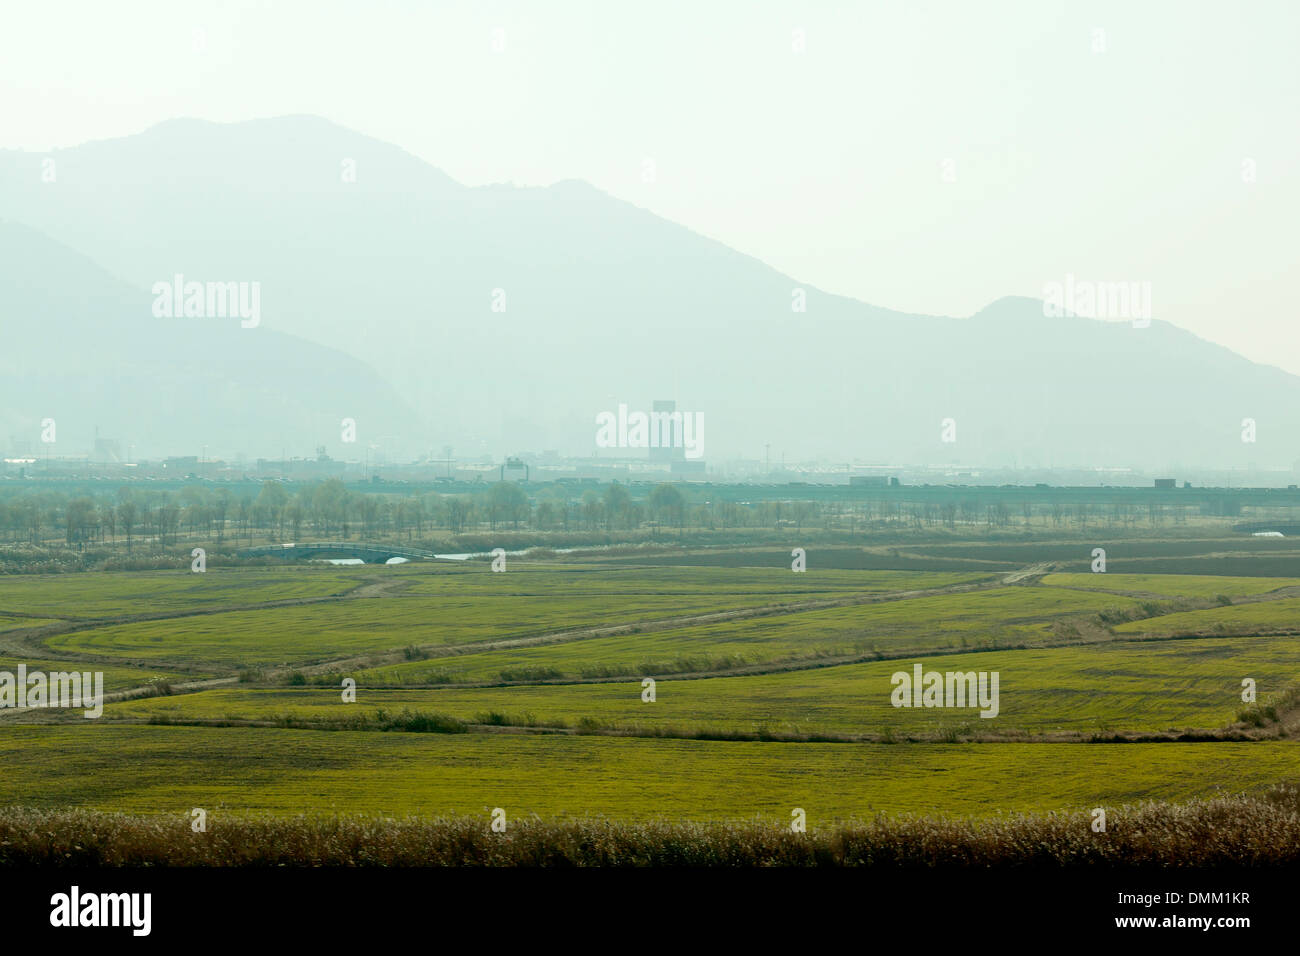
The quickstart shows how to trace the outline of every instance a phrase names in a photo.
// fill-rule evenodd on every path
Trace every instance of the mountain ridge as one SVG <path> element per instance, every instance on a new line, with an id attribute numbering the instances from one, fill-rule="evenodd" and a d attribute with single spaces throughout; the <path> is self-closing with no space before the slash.
<path id="1" fill-rule="evenodd" d="M 413 432 L 425 427 L 399 396 L 371 370 L 342 353 L 274 331 L 241 327 L 239 317 L 159 318 L 152 314 L 153 295 L 118 280 L 90 258 L 27 226 L 0 219 L 0 255 L 8 267 L 0 271 L 0 313 L 6 317 L 0 368 L 0 436 L 35 445 L 43 420 L 54 419 L 57 454 L 88 454 L 98 434 L 117 439 L 123 452 L 133 445 L 138 457 L 197 454 L 207 445 L 214 453 L 278 457 L 289 443 L 298 455 L 308 455 L 322 444 L 342 458 L 350 448 L 341 441 L 343 417 L 369 421 L 401 421 Z M 306 364 L 338 381 L 351 382 L 323 395 L 312 376 L 296 371 Z"/>
<path id="2" fill-rule="evenodd" d="M 594 419 L 602 411 L 668 397 L 710 419 L 705 458 L 759 457 L 767 444 L 797 458 L 889 460 L 922 464 L 1123 465 L 1163 468 L 1202 462 L 1291 466 L 1299 418 L 1300 380 L 1155 318 L 1147 329 L 1077 317 L 1047 318 L 1038 299 L 999 297 L 969 317 L 929 316 L 876 306 L 800 283 L 756 259 L 577 179 L 544 186 L 464 186 L 411 153 L 318 118 L 284 117 L 230 124 L 170 120 L 97 151 L 60 150 L 57 184 L 40 183 L 40 154 L 0 152 L 0 213 L 41 229 L 134 286 L 145 288 L 178 272 L 200 280 L 261 280 L 265 326 L 351 354 L 392 383 L 429 425 L 394 454 L 445 443 L 492 455 L 554 447 L 570 454 L 594 454 Z M 1257 443 L 1239 441 L 1244 416 L 1261 422 Z M 942 442 L 940 423 L 955 417 L 957 442 Z M 345 159 L 355 160 L 355 183 L 340 176 Z"/>

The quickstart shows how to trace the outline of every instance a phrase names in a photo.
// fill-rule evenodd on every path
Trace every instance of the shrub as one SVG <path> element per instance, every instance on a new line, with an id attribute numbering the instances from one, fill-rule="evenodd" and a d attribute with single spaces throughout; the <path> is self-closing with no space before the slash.
<path id="1" fill-rule="evenodd" d="M 508 682 L 514 682 L 535 681 L 553 679 L 563 679 L 566 675 L 561 671 L 552 667 L 521 667 L 504 669 L 499 672 L 500 680 Z"/>

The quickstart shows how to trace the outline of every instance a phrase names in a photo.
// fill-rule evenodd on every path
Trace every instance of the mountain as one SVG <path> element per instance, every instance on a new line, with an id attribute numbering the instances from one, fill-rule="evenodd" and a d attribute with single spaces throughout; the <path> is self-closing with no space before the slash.
<path id="1" fill-rule="evenodd" d="M 451 443 L 459 454 L 556 448 L 574 455 L 594 452 L 596 415 L 676 397 L 679 409 L 703 413 L 705 458 L 776 456 L 924 463 L 1178 467 L 1291 467 L 1300 433 L 1300 378 L 1254 363 L 1157 319 L 1147 328 L 1075 317 L 1047 318 L 1039 301 L 1008 297 L 965 319 L 897 313 L 808 287 L 760 262 L 578 181 L 545 187 L 465 187 L 405 151 L 308 116 L 228 124 L 176 119 L 137 135 L 42 154 L 0 151 L 0 215 L 31 225 L 86 255 L 131 286 L 146 291 L 177 273 L 199 281 L 260 281 L 263 324 L 245 335 L 279 333 L 339 350 L 374 368 L 428 424 L 415 426 L 400 405 L 383 401 L 372 431 L 406 452 Z M 956 421 L 956 442 L 940 441 L 944 418 Z M 1240 440 L 1245 417 L 1256 420 L 1257 441 Z M 806 312 L 791 310 L 795 289 L 806 295 Z M 304 351 L 296 367 L 309 370 L 317 357 Z M 317 394 L 330 392 L 327 377 L 317 374 Z"/>
<path id="2" fill-rule="evenodd" d="M 316 445 L 325 445 L 338 457 L 364 457 L 367 423 L 381 421 L 417 434 L 425 427 L 394 389 L 364 364 L 335 350 L 273 330 L 245 326 L 241 318 L 164 318 L 153 315 L 154 296 L 113 277 L 92 261 L 26 226 L 0 220 L 0 425 L 0 438 L 26 441 L 39 450 L 43 419 L 54 419 L 55 454 L 74 455 L 90 452 L 96 434 L 118 440 L 124 453 L 133 444 L 136 458 L 202 454 L 206 445 L 210 458 L 235 453 L 278 458 L 283 453 L 311 454 Z M 355 451 L 341 442 L 344 417 L 357 422 Z"/>

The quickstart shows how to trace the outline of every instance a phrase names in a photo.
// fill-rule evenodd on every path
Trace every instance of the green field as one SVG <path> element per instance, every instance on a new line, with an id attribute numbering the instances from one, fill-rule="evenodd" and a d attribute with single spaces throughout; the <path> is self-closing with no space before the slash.
<path id="1" fill-rule="evenodd" d="M 106 694 L 144 685 L 150 682 L 192 680 L 201 675 L 185 674 L 154 668 L 137 668 L 106 666 L 96 663 L 65 660 L 40 659 L 0 655 L 0 671 L 16 674 L 20 664 L 25 665 L 29 673 L 35 671 L 46 673 L 76 671 L 83 672 L 98 672 L 103 674 L 103 688 Z"/>
<path id="2" fill-rule="evenodd" d="M 0 580 L 0 669 L 100 670 L 110 691 L 202 676 L 242 679 L 184 694 L 111 702 L 98 722 L 61 712 L 0 712 L 0 747 L 11 769 L 0 780 L 0 803 L 174 812 L 201 805 L 213 811 L 481 813 L 500 805 L 513 814 L 707 819 L 786 818 L 794 805 L 827 822 L 884 812 L 981 815 L 1197 796 L 1300 778 L 1300 761 L 1290 711 L 1255 723 L 1257 742 L 1076 743 L 1096 735 L 1220 730 L 1239 720 L 1242 679 L 1252 677 L 1265 704 L 1300 678 L 1293 631 L 1300 622 L 1299 567 L 1275 547 L 1239 559 L 1288 563 L 1287 574 L 1050 574 L 1034 546 L 944 547 L 914 560 L 966 566 L 961 570 L 914 570 L 888 551 L 810 549 L 808 573 L 792 574 L 787 550 L 668 556 L 679 564 L 640 561 L 512 562 L 504 575 L 482 562 L 347 568 L 295 567 L 15 576 Z M 984 720 L 975 708 L 892 707 L 890 675 L 918 664 L 935 671 L 999 672 L 999 714 Z M 469 725 L 464 733 L 302 729 L 379 711 L 443 714 Z M 1175 544 L 1170 550 L 1147 549 L 1145 560 L 1228 561 Z M 343 704 L 338 684 L 345 674 L 358 680 L 358 703 Z M 658 678 L 654 703 L 641 701 L 643 676 Z M 1032 737 L 1033 743 L 979 741 L 979 736 Z M 729 734 L 759 735 L 757 740 L 706 739 Z M 23 631 L 56 624 L 41 640 Z M 234 719 L 268 726 L 218 726 Z"/>
<path id="3" fill-rule="evenodd" d="M 1129 622 L 1116 627 L 1117 633 L 1162 636 L 1188 634 L 1249 634 L 1258 631 L 1294 631 L 1300 629 L 1300 598 L 1285 598 L 1273 601 L 1211 608 L 1202 610 L 1174 613 L 1147 620 Z"/>
<path id="4" fill-rule="evenodd" d="M 1233 578 L 1218 576 L 1095 573 L 1079 574 L 1060 573 L 1046 575 L 1043 579 L 1044 585 L 1121 592 L 1142 592 L 1165 597 L 1191 597 L 1212 600 L 1223 594 L 1232 598 L 1265 594 L 1285 588 L 1300 588 L 1300 579 L 1260 577 L 1252 578 Z"/>
<path id="5" fill-rule="evenodd" d="M 491 573 L 486 565 L 439 566 L 431 574 L 417 567 L 407 573 L 415 579 L 409 592 L 458 599 L 506 594 L 550 600 L 580 598 L 612 598 L 620 601 L 632 595 L 661 595 L 698 599 L 702 593 L 724 596 L 753 596 L 765 603 L 774 597 L 802 600 L 856 593 L 883 593 L 938 588 L 993 578 L 988 572 L 960 572 L 872 571 L 820 569 L 803 573 L 792 573 L 788 553 L 785 561 L 768 568 L 620 567 L 606 564 L 568 565 L 557 571 L 553 565 L 531 565 L 512 560 L 506 574 Z"/>
<path id="6" fill-rule="evenodd" d="M 55 619 L 4 615 L 0 615 L 0 635 L 11 631 L 26 630 L 56 623 Z"/>
<path id="7" fill-rule="evenodd" d="M 792 660 L 881 653 L 890 655 L 1043 641 L 1051 637 L 1054 622 L 1107 609 L 1136 607 L 1139 602 L 1127 597 L 1062 589 L 1018 587 L 843 607 L 567 643 L 466 654 L 399 664 L 353 673 L 358 680 L 371 684 L 443 683 L 449 681 L 499 681 L 514 672 L 547 671 L 551 677 L 576 678 L 607 675 L 650 676 Z"/>
<path id="8" fill-rule="evenodd" d="M 120 726 L 103 722 L 90 726 L 15 727 L 0 736 L 0 758 L 11 770 L 0 777 L 0 805 L 69 806 L 186 814 L 195 806 L 219 812 L 361 812 L 391 814 L 483 814 L 501 806 L 510 816 L 711 819 L 765 818 L 788 823 L 792 807 L 803 807 L 815 825 L 884 813 L 933 813 L 987 816 L 1010 812 L 1103 806 L 1146 799 L 1173 799 L 1253 788 L 1300 774 L 1300 749 L 1292 742 L 1092 745 L 900 745 L 760 743 L 581 737 L 330 732 L 274 729 Z"/>
<path id="9" fill-rule="evenodd" d="M 655 702 L 641 702 L 641 682 L 533 685 L 466 689 L 372 689 L 360 682 L 356 704 L 345 704 L 337 687 L 222 688 L 200 694 L 126 702 L 112 706 L 110 716 L 166 716 L 174 719 L 271 718 L 283 715 L 330 720 L 353 709 L 428 710 L 476 723 L 492 712 L 546 726 L 577 727 L 584 718 L 610 728 L 695 731 L 715 729 L 853 735 L 892 731 L 902 734 L 938 733 L 963 724 L 978 734 L 1216 729 L 1232 721 L 1241 707 L 1241 678 L 1254 678 L 1261 696 L 1276 694 L 1300 675 L 1293 639 L 1259 637 L 1154 643 L 1117 643 L 1037 650 L 1002 651 L 844 665 L 755 676 L 657 681 Z M 1000 705 L 997 717 L 981 718 L 977 709 L 899 708 L 890 704 L 891 676 L 899 670 L 910 674 L 916 662 L 927 670 L 999 673 Z"/>
<path id="10" fill-rule="evenodd" d="M 86 620 L 172 611 L 191 611 L 215 607 L 337 595 L 366 582 L 359 570 L 308 568 L 211 569 L 203 574 L 183 571 L 111 572 L 33 576 L 0 576 L 0 615 L 14 611 L 53 618 Z"/>
<path id="11" fill-rule="evenodd" d="M 1096 532 L 1084 542 L 1035 541 L 1031 542 L 977 542 L 965 541 L 949 544 L 922 544 L 906 549 L 921 555 L 1009 562 L 1017 566 L 1037 561 L 1080 562 L 1085 566 L 1090 565 L 1092 548 L 1100 546 L 1106 548 L 1108 560 L 1202 558 L 1209 555 L 1238 554 L 1268 559 L 1282 557 L 1300 563 L 1300 542 L 1290 538 L 1256 538 L 1247 536 L 1183 538 L 1151 536 L 1136 536 L 1132 533 L 1099 526 Z"/>
<path id="12" fill-rule="evenodd" d="M 1005 560 L 988 560 L 956 555 L 949 557 L 928 556 L 910 551 L 905 554 L 896 549 L 870 550 L 860 548 L 825 547 L 807 549 L 808 573 L 823 573 L 833 570 L 850 570 L 880 572 L 982 572 L 987 574 L 1014 570 L 1024 562 Z M 749 570 L 789 569 L 791 558 L 789 549 L 782 550 L 729 548 L 720 550 L 694 551 L 664 555 L 648 555 L 632 557 L 613 557 L 601 561 L 605 566 L 668 566 L 684 568 L 741 568 Z"/>
<path id="13" fill-rule="evenodd" d="M 615 574 L 613 583 L 589 571 L 494 574 L 484 569 L 474 573 L 433 573 L 414 578 L 414 586 L 381 598 L 191 616 L 82 630 L 49 638 L 48 646 L 57 652 L 145 662 L 172 661 L 195 667 L 240 667 L 315 663 L 349 655 L 363 655 L 414 645 L 456 645 L 542 635 L 546 633 L 790 603 L 947 586 L 979 579 L 981 575 L 836 575 L 837 580 L 808 588 L 806 575 L 773 572 L 766 587 L 754 587 L 743 570 L 713 575 L 692 589 L 686 588 L 686 574 L 651 573 L 649 587 L 640 587 L 634 574 Z"/>

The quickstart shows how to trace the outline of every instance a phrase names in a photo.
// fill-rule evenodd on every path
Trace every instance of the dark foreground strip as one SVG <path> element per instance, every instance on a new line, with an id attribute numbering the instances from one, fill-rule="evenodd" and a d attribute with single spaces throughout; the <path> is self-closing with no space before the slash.
<path id="1" fill-rule="evenodd" d="M 1293 924 L 1294 894 L 1283 869 L 1173 870 L 1024 868 L 924 870 L 682 869 L 227 869 L 0 869 L 0 916 L 8 944 L 30 939 L 85 947 L 222 946 L 266 948 L 272 942 L 326 944 L 333 953 L 347 943 L 390 945 L 476 940 L 493 952 L 506 940 L 557 950 L 585 940 L 583 948 L 650 950 L 753 940 L 768 950 L 789 940 L 803 952 L 866 947 L 890 940 L 909 941 L 921 951 L 950 952 L 957 941 L 970 946 L 1041 940 L 1045 931 L 1057 941 L 1134 936 L 1149 942 L 1199 940 L 1220 950 L 1271 937 Z M 69 895 L 75 885 L 79 901 L 101 894 L 149 894 L 149 935 L 135 936 L 131 926 L 56 928 L 50 924 L 58 894 Z"/>

